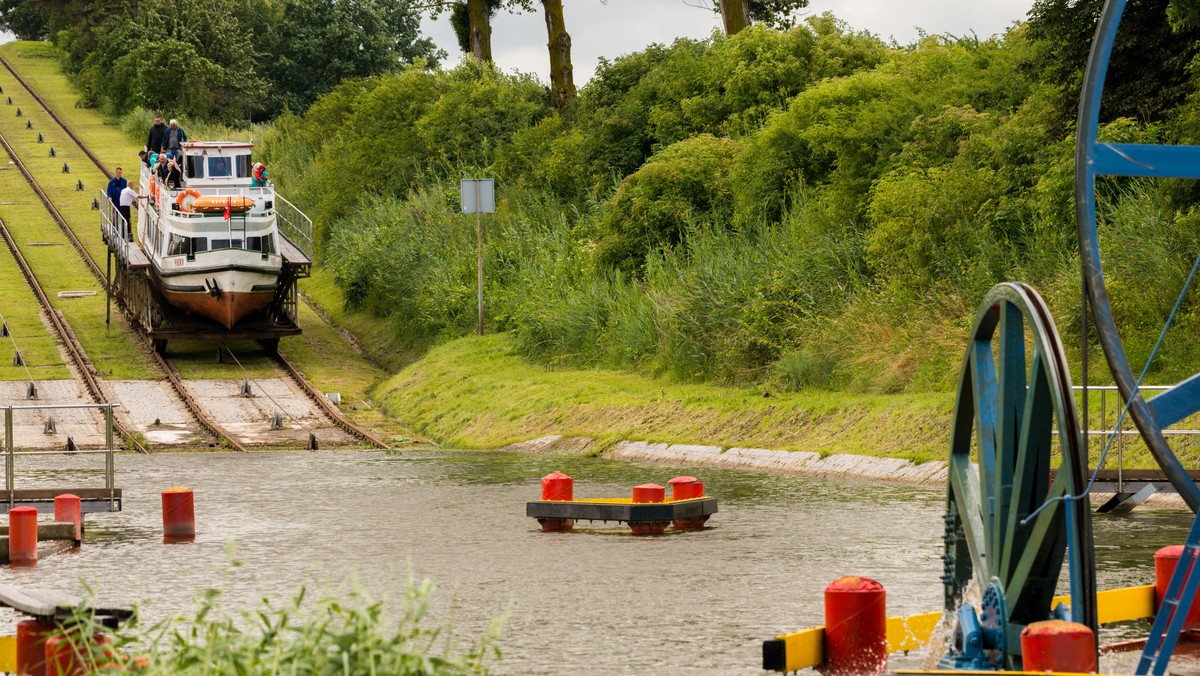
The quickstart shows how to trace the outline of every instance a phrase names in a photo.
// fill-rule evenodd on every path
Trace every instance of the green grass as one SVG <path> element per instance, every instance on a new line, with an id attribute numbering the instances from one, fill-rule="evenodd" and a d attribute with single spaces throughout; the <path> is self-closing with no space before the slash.
<path id="1" fill-rule="evenodd" d="M 120 313 L 114 308 L 111 327 L 105 324 L 106 297 L 100 284 L 84 264 L 81 258 L 18 172 L 11 169 L 0 172 L 0 193 L 8 197 L 0 207 L 0 218 L 4 219 L 54 307 L 60 311 L 75 333 L 96 370 L 102 377 L 114 379 L 145 379 L 155 377 L 139 340 L 132 333 Z M 57 297 L 63 291 L 93 291 L 96 295 L 70 299 Z M 27 303 L 19 305 L 27 312 L 37 307 L 30 292 Z M 47 243 L 51 246 L 30 246 L 30 243 Z M 0 127 L 6 122 L 0 117 Z"/>
<path id="2" fill-rule="evenodd" d="M 36 298 L 5 246 L 3 252 L 0 256 L 0 298 L 5 299 L 0 306 L 0 314 L 10 333 L 10 337 L 0 337 L 0 380 L 26 380 L 31 376 L 36 381 L 72 378 L 61 356 L 56 339 L 48 327 L 43 323 Z M 21 352 L 27 367 L 13 366 L 12 360 L 17 349 Z"/>
<path id="3" fill-rule="evenodd" d="M 377 394 L 387 410 L 419 433 L 460 447 L 489 448 L 550 433 L 595 437 L 603 447 L 622 439 L 675 443 L 702 443 L 906 457 L 943 457 L 952 402 L 950 394 L 870 395 L 818 392 L 783 395 L 761 390 L 672 383 L 627 373 L 600 370 L 550 369 L 532 364 L 513 353 L 512 339 L 501 334 L 453 341 L 438 347 L 385 383 Z"/>

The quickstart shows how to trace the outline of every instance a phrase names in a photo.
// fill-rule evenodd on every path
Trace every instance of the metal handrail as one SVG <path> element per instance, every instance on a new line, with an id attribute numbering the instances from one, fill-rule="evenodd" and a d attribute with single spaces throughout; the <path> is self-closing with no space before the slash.
<path id="1" fill-rule="evenodd" d="M 1118 492 L 1123 491 L 1123 461 L 1124 441 L 1127 436 L 1140 436 L 1140 432 L 1136 429 L 1125 429 L 1123 422 L 1121 429 L 1106 427 L 1108 410 L 1107 397 L 1108 391 L 1117 392 L 1117 404 L 1113 411 L 1120 419 L 1120 412 L 1124 405 L 1119 389 L 1113 385 L 1104 386 L 1088 386 L 1088 391 L 1100 391 L 1100 429 L 1092 429 L 1090 424 L 1086 422 L 1091 418 L 1087 415 L 1082 416 L 1088 428 L 1084 432 L 1088 438 L 1095 437 L 1106 438 L 1116 436 L 1117 466 L 1118 476 L 1117 480 Z M 1174 430 L 1162 430 L 1162 435 L 1200 435 L 1200 429 L 1176 429 Z M 1143 385 L 1138 388 L 1140 392 L 1163 391 L 1170 390 L 1171 386 L 1153 386 Z M 1083 386 L 1073 386 L 1074 391 L 1083 391 Z"/>
<path id="2" fill-rule="evenodd" d="M 114 429 L 113 410 L 121 404 L 77 404 L 3 405 L 4 413 L 5 460 L 5 486 L 8 496 L 9 509 L 15 506 L 15 455 L 32 455 L 62 452 L 30 451 L 16 452 L 15 447 L 13 424 L 13 410 L 19 410 L 103 409 L 105 417 L 105 449 L 97 451 L 79 451 L 74 453 L 87 454 L 105 454 L 105 489 L 108 493 L 109 503 L 109 511 L 116 511 L 115 496 Z"/>

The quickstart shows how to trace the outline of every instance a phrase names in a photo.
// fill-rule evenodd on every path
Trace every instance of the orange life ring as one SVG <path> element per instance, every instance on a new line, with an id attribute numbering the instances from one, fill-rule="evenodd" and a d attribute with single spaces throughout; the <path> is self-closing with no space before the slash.
<path id="1" fill-rule="evenodd" d="M 191 196 L 194 200 L 200 197 L 200 193 L 194 189 L 186 189 L 179 194 L 174 202 L 182 211 L 191 211 L 190 206 L 186 207 L 183 204 L 187 196 Z"/>

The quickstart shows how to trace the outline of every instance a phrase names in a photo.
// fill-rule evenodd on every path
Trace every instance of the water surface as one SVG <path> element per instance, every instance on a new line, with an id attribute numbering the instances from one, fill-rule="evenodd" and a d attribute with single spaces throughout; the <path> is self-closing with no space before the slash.
<path id="1" fill-rule="evenodd" d="M 874 577 L 886 586 L 889 616 L 940 609 L 941 542 L 945 489 L 901 486 L 535 455 L 405 451 L 399 454 L 366 451 L 251 454 L 191 454 L 118 457 L 118 482 L 127 496 L 121 514 L 88 515 L 88 537 L 81 551 L 47 557 L 33 569 L 0 569 L 0 581 L 83 592 L 83 581 L 98 588 L 103 603 L 138 603 L 149 620 L 172 616 L 191 608 L 197 589 L 221 588 L 230 608 L 253 608 L 263 596 L 283 602 L 304 582 L 332 590 L 353 574 L 375 593 L 398 597 L 409 574 L 433 579 L 439 587 L 435 615 L 466 639 L 481 632 L 495 615 L 510 611 L 501 638 L 500 673 L 729 673 L 759 673 L 762 639 L 822 622 L 822 590 L 835 577 L 852 574 Z M 576 497 L 627 496 L 631 486 L 694 473 L 721 505 L 704 531 L 655 537 L 631 537 L 626 528 L 600 524 L 567 534 L 540 533 L 535 521 L 524 516 L 525 501 L 539 497 L 540 477 L 557 469 L 574 476 Z M 1191 519 L 1172 511 L 1141 511 L 1128 517 L 1096 519 L 1100 588 L 1151 583 L 1153 551 L 1165 544 L 1182 541 Z M 17 460 L 17 486 L 101 485 L 100 457 L 44 456 Z M 161 544 L 160 491 L 175 484 L 195 489 L 199 536 L 192 545 Z M 1105 633 L 1124 638 L 1136 627 Z"/>

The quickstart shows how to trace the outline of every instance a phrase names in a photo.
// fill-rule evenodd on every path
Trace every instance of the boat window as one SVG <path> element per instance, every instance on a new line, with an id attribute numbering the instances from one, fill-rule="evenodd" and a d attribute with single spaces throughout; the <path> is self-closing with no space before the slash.
<path id="1" fill-rule="evenodd" d="M 252 168 L 251 155 L 247 154 L 243 155 L 239 155 L 234 158 L 236 166 L 236 176 L 240 178 L 248 178 L 252 176 Z"/>
<path id="2" fill-rule="evenodd" d="M 190 243 L 188 238 L 178 234 L 171 233 L 168 245 L 167 256 L 177 256 L 190 254 Z"/>
<path id="3" fill-rule="evenodd" d="M 232 171 L 231 158 L 220 156 L 208 157 L 207 172 L 208 177 L 213 178 L 232 177 Z"/>
<path id="4" fill-rule="evenodd" d="M 204 178 L 204 156 L 190 155 L 185 156 L 186 164 L 186 171 L 188 176 L 192 178 Z"/>
<path id="5" fill-rule="evenodd" d="M 208 247 L 208 241 L 206 237 L 197 237 L 192 239 L 192 252 L 200 252 L 207 251 Z"/>
<path id="6" fill-rule="evenodd" d="M 273 235 L 267 235 L 263 236 L 248 236 L 246 239 L 246 250 L 253 251 L 257 251 L 265 255 L 270 255 L 276 253 L 274 243 L 274 239 Z"/>
<path id="7" fill-rule="evenodd" d="M 212 249 L 226 249 L 231 248 L 238 249 L 242 248 L 242 239 L 214 239 L 212 242 Z"/>

